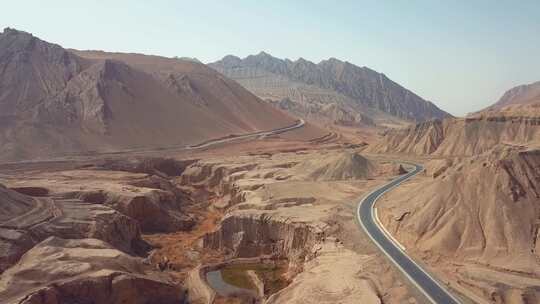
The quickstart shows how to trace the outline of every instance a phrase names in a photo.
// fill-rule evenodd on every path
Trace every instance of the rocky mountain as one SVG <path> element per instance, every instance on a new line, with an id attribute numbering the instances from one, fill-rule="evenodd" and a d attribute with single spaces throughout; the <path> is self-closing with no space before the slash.
<path id="1" fill-rule="evenodd" d="M 136 148 L 192 144 L 216 137 L 281 127 L 294 123 L 294 119 L 264 102 L 236 83 L 202 64 L 192 61 L 134 54 L 107 53 L 94 51 L 84 52 L 64 49 L 60 46 L 43 41 L 28 33 L 7 28 L 0 35 L 0 150 L 0 159 L 11 160 L 54 156 L 72 152 L 107 151 Z"/>
<path id="2" fill-rule="evenodd" d="M 540 146 L 540 81 L 529 85 L 519 86 L 508 91 L 492 106 L 482 111 L 470 115 L 465 118 L 453 118 L 423 122 L 411 127 L 388 130 L 384 132 L 381 141 L 368 148 L 371 152 L 394 153 L 403 153 L 421 155 L 429 154 L 443 156 L 471 156 L 483 153 L 500 144 L 511 146 L 523 146 L 536 147 Z"/>
<path id="3" fill-rule="evenodd" d="M 529 105 L 536 102 L 540 103 L 540 81 L 529 84 L 521 85 L 513 88 L 505 92 L 501 98 L 494 104 L 486 110 L 496 110 L 501 109 L 508 106 L 517 105 Z"/>
<path id="4" fill-rule="evenodd" d="M 454 119 L 438 120 L 421 123 L 407 128 L 386 130 L 379 142 L 368 148 L 369 151 L 377 153 L 402 153 L 420 155 L 456 156 L 471 156 L 485 152 L 500 144 L 512 146 L 538 146 L 540 142 L 540 117 L 523 117 L 491 116 L 489 117 L 477 117 Z"/>
<path id="5" fill-rule="evenodd" d="M 366 67 L 359 67 L 347 62 L 332 58 L 316 64 L 301 58 L 295 61 L 279 59 L 262 52 L 256 55 L 251 55 L 243 59 L 230 55 L 226 56 L 221 60 L 208 65 L 230 78 L 234 79 L 261 98 L 274 101 L 282 108 L 288 110 L 293 109 L 292 113 L 299 114 L 307 118 L 317 118 L 324 117 L 328 120 L 346 124 L 363 123 L 368 123 L 372 120 L 380 122 L 394 118 L 412 121 L 423 121 L 435 118 L 443 118 L 451 116 L 437 107 L 432 103 L 425 100 L 391 80 L 383 74 L 372 70 Z M 323 109 L 329 105 L 340 110 L 338 112 L 347 112 L 350 116 L 345 119 Z"/>

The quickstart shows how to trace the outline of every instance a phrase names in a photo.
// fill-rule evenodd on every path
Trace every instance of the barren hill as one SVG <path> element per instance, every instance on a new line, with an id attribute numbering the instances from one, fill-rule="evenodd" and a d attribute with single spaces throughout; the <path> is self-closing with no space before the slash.
<path id="1" fill-rule="evenodd" d="M 429 154 L 443 156 L 472 156 L 488 151 L 500 143 L 513 146 L 531 146 L 538 147 L 540 143 L 540 82 L 533 84 L 514 88 L 505 93 L 497 103 L 486 109 L 463 118 L 451 118 L 420 123 L 411 127 L 389 130 L 384 133 L 382 140 L 368 149 L 372 152 L 395 153 L 404 153 L 420 155 Z"/>
<path id="2" fill-rule="evenodd" d="M 376 168 L 375 164 L 358 153 L 346 151 L 338 154 L 324 155 L 319 158 L 312 158 L 302 163 L 296 168 L 300 175 L 304 174 L 306 180 L 319 181 L 346 180 L 352 180 L 366 178 L 373 176 L 375 174 Z"/>
<path id="3" fill-rule="evenodd" d="M 408 251 L 418 252 L 428 261 L 461 284 L 496 303 L 536 303 L 539 295 L 534 290 L 540 283 L 538 276 L 540 272 L 538 220 L 540 213 L 538 202 L 540 188 L 540 151 L 527 149 L 498 146 L 489 152 L 463 160 L 454 160 L 442 165 L 427 165 L 429 175 L 436 176 L 419 183 L 414 183 L 390 193 L 383 201 L 383 221 L 387 228 L 404 243 Z"/>
<path id="4" fill-rule="evenodd" d="M 222 60 L 209 64 L 212 68 L 237 81 L 263 99 L 268 99 L 278 103 L 280 107 L 289 110 L 293 109 L 294 113 L 301 114 L 305 117 L 319 119 L 323 117 L 344 124 L 370 123 L 369 117 L 382 121 L 398 118 L 407 120 L 422 121 L 437 118 L 449 117 L 450 115 L 391 80 L 384 75 L 365 67 L 360 67 L 332 58 L 316 64 L 301 58 L 296 61 L 278 59 L 268 54 L 263 52 L 241 59 L 231 55 L 226 56 Z M 333 112 L 325 113 L 324 109 L 328 104 L 352 115 L 345 120 L 341 117 L 336 117 Z M 284 104 L 283 100 L 293 101 L 294 106 Z"/>
<path id="5" fill-rule="evenodd" d="M 92 151 L 111 151 L 122 149 L 192 144 L 216 137 L 276 128 L 291 125 L 294 119 L 264 102 L 232 81 L 202 64 L 192 61 L 134 54 L 68 51 L 57 45 L 43 41 L 27 33 L 7 28 L 0 36 L 0 150 L 0 159 L 22 159 L 53 156 L 71 152 Z"/>
<path id="6" fill-rule="evenodd" d="M 531 104 L 536 102 L 540 102 L 540 81 L 534 83 L 523 85 L 518 86 L 511 89 L 504 93 L 502 97 L 494 104 L 485 110 L 495 110 L 503 108 L 507 106 L 516 105 L 526 105 Z"/>
<path id="7" fill-rule="evenodd" d="M 458 156 L 471 156 L 488 151 L 499 143 L 514 146 L 538 146 L 540 142 L 540 117 L 516 117 L 494 116 L 492 117 L 482 117 L 439 120 L 422 123 L 408 128 L 389 130 L 385 132 L 379 142 L 368 148 L 370 152 L 389 153 L 402 153 L 419 155 Z"/>

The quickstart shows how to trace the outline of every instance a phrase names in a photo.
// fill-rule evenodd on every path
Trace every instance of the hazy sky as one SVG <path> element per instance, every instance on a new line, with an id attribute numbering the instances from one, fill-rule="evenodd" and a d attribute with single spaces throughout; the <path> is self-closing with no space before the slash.
<path id="1" fill-rule="evenodd" d="M 228 53 L 243 57 L 263 50 L 277 57 L 295 59 L 301 57 L 316 62 L 331 56 L 383 72 L 390 78 L 455 115 L 478 110 L 496 101 L 503 92 L 513 86 L 540 80 L 540 1 L 435 1 L 302 1 L 201 1 L 75 1 L 71 0 L 39 1 L 21 1 L 3 1 L 0 11 L 0 27 L 8 26 L 27 31 L 43 39 L 69 48 L 148 53 L 167 56 L 184 56 L 195 57 L 204 62 L 216 61 Z"/>

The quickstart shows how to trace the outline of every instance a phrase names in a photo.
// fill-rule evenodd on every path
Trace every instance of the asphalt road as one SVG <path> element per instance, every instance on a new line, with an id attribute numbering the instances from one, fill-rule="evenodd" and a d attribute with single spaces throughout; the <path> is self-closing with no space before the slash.
<path id="1" fill-rule="evenodd" d="M 87 156 L 91 156 L 116 155 L 124 153 L 143 153 L 161 151 L 167 151 L 172 150 L 176 151 L 189 150 L 194 150 L 206 148 L 216 145 L 245 139 L 256 138 L 261 138 L 266 136 L 275 135 L 296 129 L 301 128 L 305 125 L 305 121 L 303 119 L 299 119 L 292 125 L 276 129 L 264 131 L 261 131 L 234 136 L 210 140 L 202 143 L 190 146 L 181 146 L 159 147 L 152 148 L 132 149 L 120 150 L 112 152 L 84 152 L 66 155 L 61 157 L 46 159 L 34 160 L 30 160 L 11 162 L 0 163 L 0 165 L 11 165 L 22 164 L 39 163 L 63 161 L 66 157 Z"/>
<path id="2" fill-rule="evenodd" d="M 404 247 L 395 240 L 392 236 L 387 233 L 378 220 L 376 209 L 374 206 L 378 199 L 385 193 L 423 170 L 422 165 L 413 164 L 409 164 L 415 166 L 415 169 L 395 179 L 372 192 L 359 202 L 357 210 L 357 216 L 361 226 L 364 230 L 378 247 L 400 270 L 426 297 L 432 303 L 450 304 L 459 303 L 461 302 L 454 296 L 443 286 L 432 277 L 410 258 L 407 255 Z"/>
<path id="3" fill-rule="evenodd" d="M 279 134 L 292 130 L 300 128 L 304 126 L 306 122 L 302 119 L 299 119 L 295 124 L 285 127 L 277 129 L 266 131 L 262 131 L 240 135 L 236 136 L 219 139 L 211 140 L 204 143 L 199 144 L 186 147 L 186 149 L 197 149 L 206 148 L 217 144 L 226 143 L 238 140 L 251 138 L 254 137 L 262 137 Z"/>

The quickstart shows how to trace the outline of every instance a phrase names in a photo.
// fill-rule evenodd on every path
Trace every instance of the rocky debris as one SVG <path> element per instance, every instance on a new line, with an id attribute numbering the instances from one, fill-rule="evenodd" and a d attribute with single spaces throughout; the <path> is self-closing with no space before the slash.
<path id="1" fill-rule="evenodd" d="M 330 181 L 343 180 L 364 179 L 374 175 L 376 169 L 373 163 L 361 155 L 355 152 L 345 151 L 347 152 L 335 153 L 328 155 L 323 155 L 317 158 L 312 158 L 298 165 L 295 169 L 295 171 L 305 174 L 307 180 L 318 181 Z"/>
<path id="2" fill-rule="evenodd" d="M 383 112 L 387 114 L 409 120 L 422 121 L 437 118 L 443 118 L 451 116 L 430 102 L 423 99 L 389 79 L 385 75 L 364 67 L 360 67 L 332 58 L 316 64 L 301 58 L 296 61 L 278 59 L 262 52 L 256 55 L 251 55 L 243 59 L 232 56 L 226 56 L 221 60 L 208 65 L 230 78 L 237 80 L 244 86 L 262 98 L 277 99 L 289 98 L 300 105 L 296 106 L 289 105 L 286 107 L 306 108 L 304 117 L 309 118 L 311 112 L 316 113 L 316 108 L 328 103 L 333 107 L 345 107 L 349 109 L 354 109 L 354 113 L 371 114 L 370 110 Z"/>
<path id="3" fill-rule="evenodd" d="M 145 272 L 140 258 L 135 258 L 115 249 L 105 242 L 95 239 L 68 240 L 54 237 L 50 237 L 38 244 L 24 255 L 17 264 L 3 273 L 0 282 L 0 297 L 3 303 L 34 304 L 87 303 L 181 303 L 186 298 L 182 288 L 173 284 L 164 276 L 159 276 Z"/>
<path id="4" fill-rule="evenodd" d="M 52 235 L 60 237 L 77 239 L 84 238 L 96 238 L 105 241 L 126 252 L 141 253 L 146 249 L 143 242 L 140 238 L 140 228 L 136 221 L 119 213 L 113 209 L 103 205 L 86 203 L 78 200 L 43 198 L 33 198 L 16 192 L 0 185 L 0 233 L 2 237 L 0 241 L 0 263 L 2 271 L 17 261 L 23 253 L 36 243 Z"/>

